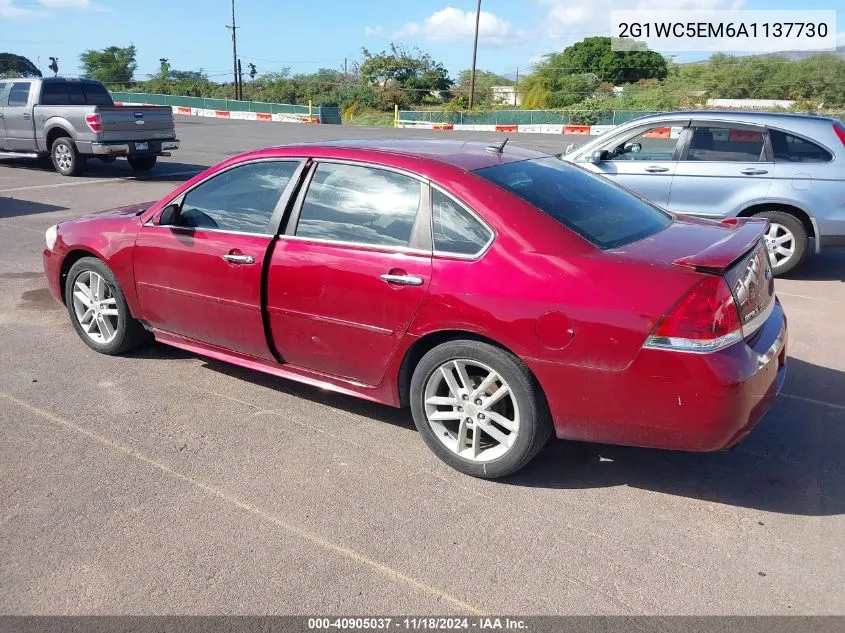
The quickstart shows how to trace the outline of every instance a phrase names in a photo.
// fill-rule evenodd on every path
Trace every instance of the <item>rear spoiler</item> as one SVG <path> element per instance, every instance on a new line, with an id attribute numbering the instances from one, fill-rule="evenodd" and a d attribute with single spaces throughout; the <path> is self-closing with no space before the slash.
<path id="1" fill-rule="evenodd" d="M 731 228 L 730 232 L 722 239 L 694 255 L 682 257 L 672 262 L 676 265 L 717 273 L 723 272 L 757 245 L 768 227 L 770 221 L 765 218 L 729 218 L 724 220 L 719 224 Z"/>

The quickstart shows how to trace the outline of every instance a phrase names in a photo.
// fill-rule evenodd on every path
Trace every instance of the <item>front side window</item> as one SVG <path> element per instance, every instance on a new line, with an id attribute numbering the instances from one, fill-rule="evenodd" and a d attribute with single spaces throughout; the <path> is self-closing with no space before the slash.
<path id="1" fill-rule="evenodd" d="M 833 159 L 832 155 L 826 150 L 812 142 L 802 138 L 777 130 L 770 129 L 769 134 L 775 162 L 792 162 L 817 163 L 828 162 Z"/>
<path id="2" fill-rule="evenodd" d="M 508 163 L 480 169 L 476 173 L 526 201 L 591 242 L 601 248 L 616 248 L 650 236 L 669 226 L 672 222 L 671 216 L 602 177 L 555 158 L 542 158 Z"/>
<path id="3" fill-rule="evenodd" d="M 383 246 L 406 246 L 410 244 L 414 224 L 421 201 L 422 183 L 407 176 L 377 168 L 343 164 L 321 163 L 317 167 L 304 199 L 295 234 L 300 237 Z"/>
<path id="4" fill-rule="evenodd" d="M 270 220 L 288 183 L 294 174 L 299 163 L 294 161 L 266 161 L 247 164 L 231 169 L 199 185 L 185 196 L 179 214 L 179 226 L 248 233 L 271 234 L 274 227 L 269 226 Z"/>
<path id="5" fill-rule="evenodd" d="M 480 253 L 492 236 L 491 231 L 468 211 L 454 200 L 434 188 L 432 194 L 432 219 L 434 250 L 439 253 L 445 254 L 474 255 Z"/>
<path id="6" fill-rule="evenodd" d="M 757 162 L 761 160 L 764 143 L 762 132 L 757 130 L 727 127 L 694 127 L 687 158 L 692 161 L 729 162 Z"/>
<path id="7" fill-rule="evenodd" d="M 9 94 L 8 103 L 9 106 L 23 106 L 27 105 L 29 96 L 30 86 L 30 82 L 20 82 L 16 83 L 13 83 Z"/>
<path id="8" fill-rule="evenodd" d="M 656 162 L 673 160 L 676 149 L 684 127 L 663 125 L 652 127 L 621 143 L 611 150 L 609 160 L 615 161 L 628 160 L 634 160 Z"/>

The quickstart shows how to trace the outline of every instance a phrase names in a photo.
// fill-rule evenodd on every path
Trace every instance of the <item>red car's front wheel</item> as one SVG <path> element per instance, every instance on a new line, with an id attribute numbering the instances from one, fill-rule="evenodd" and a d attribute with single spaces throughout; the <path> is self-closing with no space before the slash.
<path id="1" fill-rule="evenodd" d="M 442 344 L 429 351 L 418 364 L 412 377 L 410 402 L 415 423 L 427 445 L 445 462 L 457 470 L 476 477 L 499 478 L 515 472 L 527 464 L 545 444 L 551 434 L 552 426 L 545 400 L 534 377 L 520 360 L 500 348 L 478 341 L 458 340 Z"/>
<path id="2" fill-rule="evenodd" d="M 131 315 L 120 287 L 112 272 L 105 263 L 95 257 L 84 257 L 73 264 L 67 276 L 65 290 L 65 300 L 72 324 L 80 337 L 89 347 L 101 353 L 111 355 L 118 354 L 139 346 L 150 340 L 150 335 L 136 319 Z"/>

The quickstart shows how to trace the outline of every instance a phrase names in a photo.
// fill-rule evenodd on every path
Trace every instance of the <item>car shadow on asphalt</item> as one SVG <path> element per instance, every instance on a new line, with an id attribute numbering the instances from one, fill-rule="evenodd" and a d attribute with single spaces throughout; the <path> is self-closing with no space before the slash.
<path id="1" fill-rule="evenodd" d="M 776 513 L 809 516 L 827 516 L 845 514 L 845 398 L 845 373 L 791 358 L 789 362 L 789 374 L 782 393 L 773 407 L 748 437 L 731 451 L 711 453 L 692 453 L 552 440 L 529 465 L 514 475 L 498 481 L 504 485 L 529 488 L 576 489 L 628 486 L 656 492 Z M 206 368 L 231 377 L 409 430 L 416 431 L 409 411 L 333 393 L 214 360 L 202 358 Z M 172 359 L 197 358 L 192 354 L 159 344 L 130 354 L 138 358 Z"/>
<path id="2" fill-rule="evenodd" d="M 826 281 L 830 280 L 845 282 L 845 248 L 834 248 L 815 255 L 810 255 L 793 271 L 784 275 L 784 279 L 800 281 Z"/>
<path id="3" fill-rule="evenodd" d="M 209 165 L 160 160 L 151 171 L 140 171 L 134 170 L 125 159 L 118 159 L 111 163 L 105 163 L 95 157 L 87 160 L 82 174 L 74 178 L 67 178 L 68 182 L 88 179 L 117 178 L 131 178 L 144 181 L 149 180 L 168 182 L 182 182 L 207 169 Z M 56 173 L 50 161 L 43 159 L 22 159 L 15 158 L 0 160 L 0 167 L 25 170 L 37 173 Z"/>
<path id="4" fill-rule="evenodd" d="M 24 216 L 45 213 L 67 210 L 68 207 L 3 196 L 0 196 L 0 219 Z"/>

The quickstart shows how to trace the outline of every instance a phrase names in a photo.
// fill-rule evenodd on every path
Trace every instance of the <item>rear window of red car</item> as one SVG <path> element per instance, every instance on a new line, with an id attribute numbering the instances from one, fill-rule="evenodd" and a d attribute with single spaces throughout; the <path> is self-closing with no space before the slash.
<path id="1" fill-rule="evenodd" d="M 558 159 L 549 157 L 508 163 L 476 170 L 476 174 L 516 195 L 541 210 L 597 246 L 604 249 L 616 248 L 648 237 L 664 229 L 672 223 L 672 217 L 649 203 L 602 178 Z"/>

